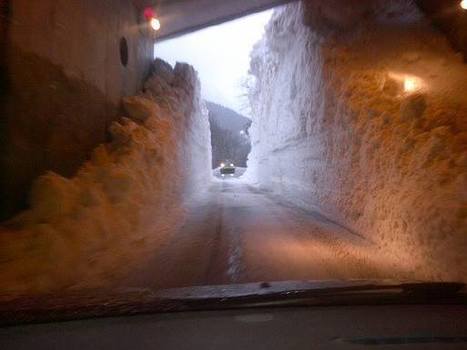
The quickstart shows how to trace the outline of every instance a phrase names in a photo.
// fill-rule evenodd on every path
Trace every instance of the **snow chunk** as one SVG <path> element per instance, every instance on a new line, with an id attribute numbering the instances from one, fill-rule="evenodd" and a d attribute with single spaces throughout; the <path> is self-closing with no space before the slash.
<path id="1" fill-rule="evenodd" d="M 421 94 L 415 94 L 411 95 L 404 100 L 401 105 L 401 121 L 408 121 L 415 120 L 421 118 L 427 107 L 425 95 Z"/>
<path id="2" fill-rule="evenodd" d="M 157 104 L 146 98 L 139 96 L 133 96 L 129 97 L 122 98 L 123 107 L 124 105 L 125 110 L 132 119 L 138 122 L 143 122 L 149 118 L 149 117 L 157 115 L 159 113 Z"/>

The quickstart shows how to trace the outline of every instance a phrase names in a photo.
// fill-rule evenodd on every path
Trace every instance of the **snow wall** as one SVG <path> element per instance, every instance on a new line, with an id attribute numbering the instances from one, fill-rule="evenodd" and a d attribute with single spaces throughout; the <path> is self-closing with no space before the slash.
<path id="1" fill-rule="evenodd" d="M 183 220 L 182 200 L 195 191 L 202 189 L 211 174 L 210 168 L 211 162 L 210 136 L 207 111 L 200 97 L 200 88 L 196 73 L 190 65 L 178 64 L 173 68 L 162 60 L 155 60 L 151 75 L 145 84 L 144 90 L 139 95 L 122 99 L 127 116 L 113 123 L 110 129 L 111 142 L 96 147 L 90 160 L 82 166 L 75 177 L 69 179 L 51 172 L 37 179 L 34 184 L 31 196 L 31 209 L 21 214 L 5 225 L 0 235 L 0 290 L 5 293 L 48 291 L 69 287 L 95 287 L 105 285 L 107 280 L 129 271 L 139 258 L 162 242 Z"/>
<path id="2" fill-rule="evenodd" d="M 407 268 L 420 279 L 467 280 L 467 66 L 462 63 L 462 57 L 451 49 L 443 36 L 432 27 L 411 1 L 314 0 L 290 5 L 276 11 L 262 40 L 255 47 L 251 55 L 251 73 L 255 78 L 249 94 L 253 112 L 252 137 L 253 149 L 249 159 L 249 173 L 260 185 L 300 205 L 320 212 L 374 242 L 376 253 L 389 254 L 394 263 Z"/>

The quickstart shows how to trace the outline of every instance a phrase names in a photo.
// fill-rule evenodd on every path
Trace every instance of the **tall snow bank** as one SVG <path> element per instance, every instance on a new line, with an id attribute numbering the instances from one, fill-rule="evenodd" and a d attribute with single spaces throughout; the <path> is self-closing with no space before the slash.
<path id="1" fill-rule="evenodd" d="M 41 177 L 35 182 L 31 196 L 31 209 L 15 218 L 9 225 L 17 228 L 12 232 L 3 231 L 0 235 L 0 289 L 4 292 L 47 291 L 59 288 L 74 286 L 92 287 L 104 284 L 118 274 L 126 273 L 128 269 L 149 251 L 157 246 L 183 218 L 181 207 L 182 199 L 195 188 L 202 188 L 202 184 L 210 175 L 210 138 L 207 112 L 201 102 L 199 83 L 193 67 L 179 63 L 174 68 L 158 59 L 154 64 L 152 74 L 145 84 L 145 89 L 140 95 L 123 99 L 123 105 L 128 115 L 110 126 L 111 142 L 96 147 L 90 160 L 81 167 L 75 177 L 68 179 L 51 172 Z"/>
<path id="2" fill-rule="evenodd" d="M 251 55 L 251 71 L 256 81 L 249 93 L 254 117 L 251 131 L 253 147 L 249 163 L 249 176 L 254 178 L 263 186 L 299 204 L 321 212 L 365 236 L 376 244 L 375 254 L 388 254 L 395 264 L 409 269 L 417 276 L 425 279 L 466 280 L 467 272 L 467 108 L 467 67 L 439 33 L 432 28 L 411 1 L 358 1 L 358 6 L 347 0 L 315 1 L 292 4 L 276 12 L 267 27 L 265 36 L 255 47 Z"/>

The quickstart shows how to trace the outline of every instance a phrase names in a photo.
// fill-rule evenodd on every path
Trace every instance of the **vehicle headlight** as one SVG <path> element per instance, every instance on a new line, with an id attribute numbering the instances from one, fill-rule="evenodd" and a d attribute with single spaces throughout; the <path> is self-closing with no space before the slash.
<path id="1" fill-rule="evenodd" d="M 221 163 L 220 166 L 220 167 L 224 168 L 222 167 L 225 167 L 225 163 Z"/>

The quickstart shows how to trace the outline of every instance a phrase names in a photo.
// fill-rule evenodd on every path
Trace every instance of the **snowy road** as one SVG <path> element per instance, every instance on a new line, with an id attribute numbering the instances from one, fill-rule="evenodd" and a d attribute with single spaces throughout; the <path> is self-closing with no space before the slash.
<path id="1" fill-rule="evenodd" d="M 119 283 L 120 287 L 161 288 L 266 281 L 317 279 L 379 278 L 401 277 L 401 274 L 379 257 L 375 257 L 375 249 L 369 241 L 327 220 L 316 213 L 307 212 L 301 209 L 279 203 L 273 198 L 240 180 L 215 181 L 206 195 L 190 204 L 187 219 L 180 230 L 172 235 L 170 239 L 149 258 L 145 264 Z"/>

